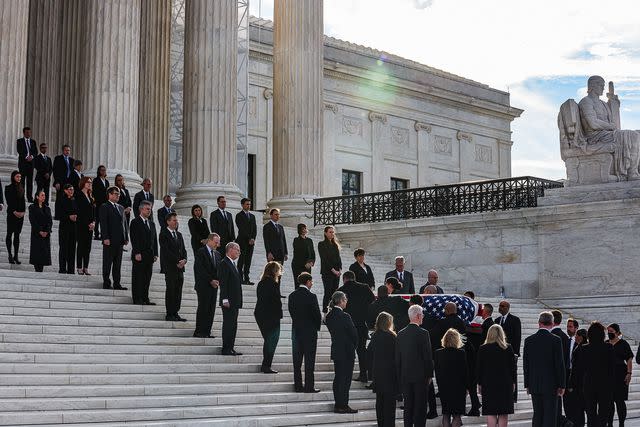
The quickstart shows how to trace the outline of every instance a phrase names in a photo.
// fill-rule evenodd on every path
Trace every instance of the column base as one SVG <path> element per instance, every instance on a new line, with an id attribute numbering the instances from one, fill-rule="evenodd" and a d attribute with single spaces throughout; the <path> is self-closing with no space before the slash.
<path id="1" fill-rule="evenodd" d="M 125 187 L 129 190 L 132 201 L 134 195 L 142 189 L 142 179 L 138 173 L 133 171 L 127 170 L 121 170 L 117 169 L 107 168 L 108 178 L 109 182 L 111 186 L 115 186 L 115 178 L 117 174 L 122 175 L 125 181 Z M 96 177 L 96 168 L 91 169 L 87 169 L 83 170 L 84 176 Z M 160 198 L 160 202 L 162 197 L 154 194 L 156 198 Z M 153 188 L 151 189 L 152 193 L 153 193 Z"/>
<path id="2" fill-rule="evenodd" d="M 191 216 L 191 207 L 196 204 L 200 205 L 206 218 L 208 218 L 210 213 L 217 208 L 217 197 L 221 195 L 226 197 L 227 203 L 227 208 L 233 210 L 241 210 L 240 201 L 244 196 L 242 192 L 234 185 L 209 183 L 204 184 L 194 184 L 183 186 L 176 191 L 176 203 L 174 208 L 179 215 Z"/>
<path id="3" fill-rule="evenodd" d="M 268 208 L 264 215 L 267 221 L 269 218 L 269 209 L 277 208 L 281 210 L 280 222 L 283 226 L 295 227 L 300 223 L 306 224 L 309 229 L 313 229 L 313 199 L 319 196 L 306 195 L 302 195 L 296 198 L 288 197 L 278 197 L 271 199 L 268 203 Z"/>
<path id="4" fill-rule="evenodd" d="M 0 179 L 2 182 L 3 187 L 0 191 L 4 191 L 4 187 L 10 183 L 10 177 L 13 170 L 18 170 L 18 159 L 17 155 L 4 155 L 0 157 Z"/>

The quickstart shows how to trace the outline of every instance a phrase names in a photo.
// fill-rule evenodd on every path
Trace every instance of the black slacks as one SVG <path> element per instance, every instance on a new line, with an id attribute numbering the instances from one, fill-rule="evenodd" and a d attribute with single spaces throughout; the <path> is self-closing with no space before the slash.
<path id="1" fill-rule="evenodd" d="M 296 389 L 301 389 L 310 390 L 315 387 L 314 376 L 317 345 L 317 330 L 298 330 L 292 329 L 292 352 L 294 372 L 294 385 Z M 303 385 L 301 368 L 304 359 L 305 369 L 304 388 Z"/>
<path id="2" fill-rule="evenodd" d="M 103 286 L 111 286 L 110 276 L 113 276 L 113 288 L 121 286 L 121 269 L 123 246 L 112 244 L 108 246 L 103 245 L 103 257 L 102 266 Z"/>
<path id="3" fill-rule="evenodd" d="M 184 279 L 183 272 L 179 271 L 177 272 L 165 273 L 165 282 L 166 286 L 165 293 L 165 301 L 166 315 L 171 316 L 177 315 L 181 306 L 182 290 Z"/>
<path id="4" fill-rule="evenodd" d="M 25 170 L 24 173 L 22 171 L 20 172 L 22 176 L 22 181 L 24 185 L 26 197 L 28 202 L 33 202 L 33 198 L 34 194 L 33 187 L 34 169 L 32 168 L 29 170 Z"/>
<path id="5" fill-rule="evenodd" d="M 338 288 L 339 284 L 339 277 L 333 274 L 322 274 L 322 280 L 324 289 L 323 304 L 323 312 L 327 313 L 328 309 L 327 308 L 333 294 Z"/>
<path id="6" fill-rule="evenodd" d="M 369 331 L 366 324 L 358 324 L 356 328 L 358 336 L 358 341 L 356 351 L 358 359 L 359 369 L 359 380 L 363 381 L 367 381 L 367 368 L 366 347 L 366 343 L 368 336 Z"/>
<path id="7" fill-rule="evenodd" d="M 596 427 L 605 426 L 610 416 L 611 403 L 613 398 L 611 390 L 602 389 L 594 390 L 588 390 L 584 389 L 584 401 L 587 418 L 587 427 Z"/>
<path id="8" fill-rule="evenodd" d="M 269 369 L 271 368 L 277 345 L 279 341 L 280 333 L 280 325 L 278 324 L 277 326 L 268 328 L 259 325 L 259 329 L 264 340 L 263 347 L 263 359 L 261 367 L 262 370 Z"/>
<path id="9" fill-rule="evenodd" d="M 335 406 L 337 408 L 344 408 L 348 406 L 349 398 L 349 392 L 351 384 L 355 359 L 351 358 L 352 359 L 340 360 L 334 360 L 334 370 L 335 374 L 333 382 L 333 390 Z"/>
<path id="10" fill-rule="evenodd" d="M 428 396 L 427 394 L 428 409 L 429 413 L 437 414 L 437 403 L 435 394 L 435 388 L 433 382 L 432 380 L 428 386 Z"/>
<path id="11" fill-rule="evenodd" d="M 396 394 L 394 394 L 376 393 L 376 409 L 377 427 L 395 427 Z"/>
<path id="12" fill-rule="evenodd" d="M 222 351 L 225 352 L 230 351 L 234 349 L 237 330 L 237 321 L 239 309 L 235 308 L 228 308 L 222 307 L 223 320 L 222 329 Z"/>
<path id="13" fill-rule="evenodd" d="M 77 252 L 76 267 L 79 269 L 83 269 L 88 268 L 92 243 L 92 231 L 87 228 L 82 230 L 78 230 L 77 235 Z M 86 227 L 84 224 L 82 227 Z"/>
<path id="14" fill-rule="evenodd" d="M 132 299 L 134 304 L 141 304 L 149 301 L 148 291 L 149 292 L 150 281 L 152 276 L 153 259 L 143 256 L 141 261 L 132 260 Z M 89 233 L 89 239 L 91 239 L 91 235 Z"/>
<path id="15" fill-rule="evenodd" d="M 574 389 L 572 392 L 566 391 L 563 397 L 563 402 L 564 406 L 565 414 L 568 419 L 574 423 L 574 427 L 583 427 L 585 424 L 585 416 L 584 399 L 582 395 L 581 391 Z"/>
<path id="16" fill-rule="evenodd" d="M 533 408 L 533 414 L 532 427 L 556 427 L 558 419 L 557 414 L 558 397 L 555 393 L 543 394 L 532 393 L 531 395 Z"/>
<path id="17" fill-rule="evenodd" d="M 426 382 L 417 382 L 415 383 L 407 383 L 402 385 L 402 391 L 404 403 L 404 427 L 410 427 L 414 426 L 419 427 L 424 427 L 426 423 L 427 408 L 426 405 L 428 386 Z"/>
<path id="18" fill-rule="evenodd" d="M 12 212 L 7 212 L 7 221 L 6 244 L 7 250 L 10 255 L 11 251 L 13 245 L 13 256 L 17 259 L 20 243 L 20 236 L 23 226 L 24 218 L 17 218 Z"/>
<path id="19" fill-rule="evenodd" d="M 48 180 L 36 180 L 36 193 L 40 191 L 41 190 L 43 190 L 45 194 L 45 204 L 49 205 L 47 204 L 49 203 L 50 187 L 50 179 Z"/>
<path id="20" fill-rule="evenodd" d="M 236 242 L 240 245 L 240 250 L 241 250 L 237 265 L 242 281 L 249 281 L 249 276 L 253 253 L 255 245 L 249 245 L 248 242 L 241 242 L 240 241 Z"/>
<path id="21" fill-rule="evenodd" d="M 59 273 L 74 273 L 75 254 L 76 246 L 76 224 L 68 222 L 62 221 L 61 220 L 59 228 Z"/>
<path id="22" fill-rule="evenodd" d="M 216 303 L 218 293 L 218 289 L 214 288 L 209 285 L 203 289 L 196 289 L 198 303 L 196 315 L 195 335 L 202 335 L 206 336 L 211 335 L 212 325 L 214 319 Z"/>

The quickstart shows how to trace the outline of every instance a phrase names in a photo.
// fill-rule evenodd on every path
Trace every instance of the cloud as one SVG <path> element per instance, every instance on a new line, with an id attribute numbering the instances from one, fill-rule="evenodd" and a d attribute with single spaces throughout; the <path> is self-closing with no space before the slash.
<path id="1" fill-rule="evenodd" d="M 432 6 L 434 1 L 435 0 L 413 0 L 414 6 L 417 9 L 425 9 Z"/>

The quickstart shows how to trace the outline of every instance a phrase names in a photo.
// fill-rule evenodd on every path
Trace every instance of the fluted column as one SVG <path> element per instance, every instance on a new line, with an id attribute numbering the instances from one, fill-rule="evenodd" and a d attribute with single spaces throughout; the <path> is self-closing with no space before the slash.
<path id="1" fill-rule="evenodd" d="M 322 177 L 323 151 L 322 147 L 323 113 L 324 109 L 322 91 L 323 69 L 323 0 L 276 0 L 274 10 L 274 125 L 273 198 L 269 203 L 270 208 L 277 207 L 282 209 L 282 217 L 285 221 L 294 222 L 299 218 L 309 214 L 313 208 L 305 203 L 322 194 Z"/>
<path id="2" fill-rule="evenodd" d="M 0 6 L 0 173 L 7 183 L 6 178 L 12 169 L 17 169 L 17 159 L 16 140 L 21 134 L 21 130 L 24 124 L 25 92 L 26 72 L 25 74 L 28 31 L 29 0 L 3 0 Z"/>
<path id="3" fill-rule="evenodd" d="M 121 173 L 132 189 L 139 188 L 141 179 L 137 173 L 138 127 L 138 100 L 140 29 L 140 0 L 86 0 L 86 31 L 84 35 L 84 57 L 82 93 L 81 98 L 82 117 L 80 137 L 82 141 L 80 158 L 89 174 L 93 174 L 99 165 L 105 165 L 112 182 L 115 174 Z"/>
<path id="4" fill-rule="evenodd" d="M 216 196 L 225 194 L 229 207 L 238 207 L 241 194 L 237 186 L 236 166 L 237 162 L 236 144 L 237 76 L 237 22 L 238 16 L 236 0 L 187 0 L 185 11 L 185 48 L 183 118 L 183 153 L 182 186 L 177 193 L 177 208 L 180 213 L 188 212 L 192 204 L 197 203 L 211 207 L 216 206 Z"/>
<path id="5" fill-rule="evenodd" d="M 24 123 L 32 128 L 33 136 L 38 143 L 48 143 L 50 154 L 56 154 L 61 151 L 58 139 L 58 125 L 60 121 L 58 102 L 60 75 L 60 49 L 62 26 L 62 0 L 30 0 L 29 10 L 29 28 L 27 56 L 26 79 L 25 114 Z"/>
<path id="6" fill-rule="evenodd" d="M 140 40 L 140 69 L 139 92 L 138 133 L 138 171 L 141 176 L 152 178 L 154 185 L 154 192 L 158 197 L 167 193 L 168 175 L 169 127 L 170 68 L 171 0 L 141 0 Z"/>

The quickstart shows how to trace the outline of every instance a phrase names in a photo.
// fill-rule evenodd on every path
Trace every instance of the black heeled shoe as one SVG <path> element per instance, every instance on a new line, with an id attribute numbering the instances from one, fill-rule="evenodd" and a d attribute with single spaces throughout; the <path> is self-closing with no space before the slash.
<path id="1" fill-rule="evenodd" d="M 16 255 L 13 259 L 14 259 L 15 264 L 20 265 L 21 263 L 18 259 Z"/>
<path id="2" fill-rule="evenodd" d="M 8 259 L 9 263 L 11 264 L 15 264 L 14 258 L 10 255 L 9 254 Z"/>

